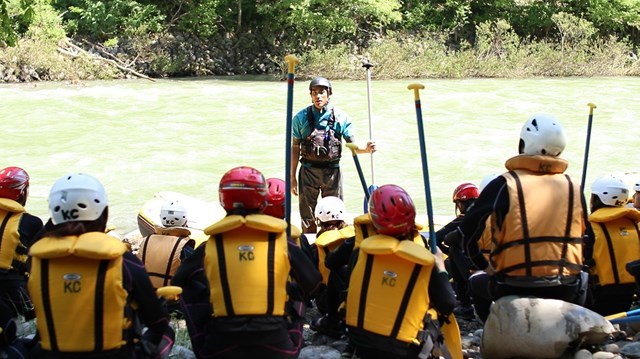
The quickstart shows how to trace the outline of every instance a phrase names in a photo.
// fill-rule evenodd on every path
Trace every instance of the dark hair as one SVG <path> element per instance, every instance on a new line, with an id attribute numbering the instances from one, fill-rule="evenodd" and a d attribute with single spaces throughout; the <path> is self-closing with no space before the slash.
<path id="1" fill-rule="evenodd" d="M 612 206 L 605 205 L 601 200 L 596 194 L 591 194 L 590 203 L 590 212 L 592 213 L 601 208 L 606 207 L 610 207 Z"/>
<path id="2" fill-rule="evenodd" d="M 319 236 L 325 232 L 331 230 L 338 230 L 344 228 L 348 226 L 345 221 L 341 220 L 336 220 L 332 221 L 322 222 L 320 224 L 320 230 L 318 231 L 317 236 Z"/>
<path id="3" fill-rule="evenodd" d="M 44 232 L 43 237 L 61 237 L 73 235 L 76 236 L 89 232 L 104 232 L 106 231 L 108 216 L 108 207 L 105 207 L 101 215 L 96 220 L 88 221 L 74 221 L 62 223 L 57 225 L 53 225 L 52 222 L 48 222 Z"/>

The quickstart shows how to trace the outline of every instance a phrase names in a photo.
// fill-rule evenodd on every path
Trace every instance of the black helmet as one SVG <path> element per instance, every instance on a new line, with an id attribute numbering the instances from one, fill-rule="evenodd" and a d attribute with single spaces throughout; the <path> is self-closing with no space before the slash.
<path id="1" fill-rule="evenodd" d="M 310 92 L 313 86 L 322 86 L 327 88 L 329 95 L 333 94 L 332 93 L 332 88 L 331 84 L 329 80 L 323 77 L 316 77 L 310 82 L 309 87 Z"/>

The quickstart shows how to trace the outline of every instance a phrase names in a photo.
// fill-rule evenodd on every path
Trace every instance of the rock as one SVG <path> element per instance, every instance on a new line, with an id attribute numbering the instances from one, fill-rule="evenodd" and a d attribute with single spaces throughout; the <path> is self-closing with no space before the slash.
<path id="1" fill-rule="evenodd" d="M 640 342 L 635 342 L 626 345 L 620 349 L 620 353 L 626 357 L 633 358 L 640 358 Z"/>
<path id="2" fill-rule="evenodd" d="M 592 359 L 593 357 L 593 356 L 591 352 L 585 349 L 582 349 L 575 353 L 574 359 Z"/>
<path id="3" fill-rule="evenodd" d="M 593 359 L 611 359 L 616 358 L 616 355 L 614 353 L 610 353 L 605 351 L 601 351 L 594 353 L 592 356 Z"/>
<path id="4" fill-rule="evenodd" d="M 534 298 L 522 298 L 515 296 L 509 296 L 498 299 L 492 306 L 489 317 L 484 326 L 481 348 L 482 358 L 501 359 L 516 357 L 521 358 L 559 358 L 569 349 L 571 344 L 579 340 L 584 345 L 597 345 L 602 344 L 616 332 L 612 324 L 599 314 L 577 305 L 558 300 Z"/>
<path id="5" fill-rule="evenodd" d="M 301 349 L 299 359 L 339 359 L 341 356 L 341 352 L 338 350 L 329 346 L 321 345 L 319 346 L 313 345 L 311 346 L 307 346 Z"/>
<path id="6" fill-rule="evenodd" d="M 175 345 L 172 349 L 171 354 L 172 358 L 174 356 L 183 359 L 195 359 L 196 357 L 194 353 L 190 350 L 184 347 L 179 345 Z"/>

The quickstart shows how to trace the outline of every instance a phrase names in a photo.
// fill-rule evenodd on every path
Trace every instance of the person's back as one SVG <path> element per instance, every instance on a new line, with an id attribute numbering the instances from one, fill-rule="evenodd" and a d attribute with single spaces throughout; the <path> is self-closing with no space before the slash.
<path id="1" fill-rule="evenodd" d="M 323 289 L 316 299 L 316 305 L 322 316 L 311 321 L 309 325 L 311 329 L 329 336 L 339 337 L 345 332 L 339 312 L 339 307 L 343 300 L 343 292 L 347 289 L 346 284 L 348 280 L 348 261 L 353 247 L 355 234 L 354 227 L 349 225 L 345 222 L 346 216 L 346 208 L 344 202 L 337 197 L 328 196 L 322 198 L 318 203 L 315 210 L 316 223 L 320 229 L 314 244 L 317 249 L 318 260 L 317 267 L 322 276 Z"/>
<path id="2" fill-rule="evenodd" d="M 473 295 L 492 300 L 508 295 L 528 295 L 543 298 L 559 299 L 583 305 L 586 292 L 586 274 L 583 270 L 582 248 L 585 225 L 585 205 L 580 186 L 564 173 L 568 165 L 567 161 L 559 157 L 566 145 L 565 132 L 555 117 L 544 114 L 536 114 L 525 122 L 521 130 L 518 155 L 507 160 L 505 165 L 508 171 L 487 184 L 461 224 L 464 241 L 468 254 L 478 268 L 485 269 L 487 273 L 474 275 L 471 283 Z M 478 240 L 486 224 L 487 218 L 490 218 L 492 245 L 488 263 L 478 247 Z"/>
<path id="3" fill-rule="evenodd" d="M 591 213 L 589 219 L 594 235 L 593 248 L 585 248 L 585 261 L 590 264 L 590 279 L 592 291 L 592 299 L 588 303 L 590 308 L 604 316 L 630 310 L 636 289 L 634 276 L 627 272 L 625 267 L 627 263 L 638 260 L 640 251 L 640 234 L 638 224 L 640 220 L 640 212 L 632 208 L 625 207 L 628 196 L 628 188 L 622 180 L 613 176 L 604 176 L 595 180 L 591 188 Z"/>
<path id="4" fill-rule="evenodd" d="M 168 286 L 179 265 L 184 258 L 193 253 L 193 249 L 195 245 L 195 241 L 189 237 L 191 233 L 186 227 L 187 222 L 186 209 L 181 205 L 172 201 L 162 204 L 160 213 L 160 217 L 163 227 L 155 227 L 155 233 L 147 236 L 142 242 L 139 250 L 136 254 L 145 266 L 153 285 L 156 289 L 163 286 Z"/>
<path id="5" fill-rule="evenodd" d="M 346 305 L 347 334 L 359 358 L 417 358 L 421 351 L 427 356 L 446 347 L 437 341 L 440 336 L 436 311 L 446 317 L 453 311 L 455 298 L 446 273 L 441 252 L 434 256 L 427 248 L 412 239 L 415 226 L 415 208 L 410 198 L 403 189 L 394 185 L 383 185 L 372 193 L 369 204 L 369 212 L 377 234 L 364 239 L 360 244 L 350 276 Z M 426 345 L 430 335 L 437 348 Z M 428 315 L 430 308 L 435 310 Z"/>
<path id="6" fill-rule="evenodd" d="M 172 283 L 183 287 L 182 302 L 195 354 L 200 358 L 243 358 L 257 356 L 268 358 L 293 358 L 299 355 L 301 339 L 301 319 L 304 307 L 301 303 L 292 302 L 288 286 L 296 286 L 306 297 L 319 286 L 320 276 L 297 245 L 288 241 L 286 235 L 287 222 L 263 213 L 267 190 L 266 181 L 260 172 L 250 167 L 236 167 L 223 175 L 219 187 L 220 202 L 227 212 L 227 217 L 205 229 L 209 239 L 181 264 Z M 287 281 L 290 274 L 295 274 L 295 283 Z"/>
<path id="7" fill-rule="evenodd" d="M 16 340 L 16 320 L 21 316 L 30 321 L 34 316 L 33 307 L 26 288 L 28 275 L 27 260 L 28 249 L 43 226 L 42 220 L 26 212 L 25 206 L 28 196 L 29 176 L 24 169 L 17 167 L 8 167 L 0 170 L 0 221 L 2 225 L 0 229 L 0 354 Z"/>
<path id="8" fill-rule="evenodd" d="M 28 285 L 34 303 L 42 352 L 37 357 L 49 358 L 134 358 L 136 350 L 150 357 L 170 350 L 173 343 L 173 332 L 169 325 L 168 314 L 156 296 L 143 266 L 121 241 L 104 233 L 108 216 L 108 203 L 106 194 L 100 182 L 89 175 L 79 173 L 62 177 L 53 185 L 49 198 L 49 206 L 52 225 L 30 249 L 32 260 L 31 276 Z M 149 328 L 140 339 L 138 347 L 134 346 L 134 337 L 141 334 L 142 329 L 135 325 L 139 320 Z M 134 314 L 132 306 L 135 301 L 139 313 Z"/>
<path id="9" fill-rule="evenodd" d="M 445 239 L 449 233 L 458 231 L 459 224 L 461 223 L 465 213 L 473 204 L 479 195 L 479 189 L 472 183 L 467 182 L 459 185 L 453 190 L 452 200 L 455 206 L 456 217 L 435 233 L 437 246 L 448 256 L 445 262 L 446 269 L 450 273 L 457 299 L 461 303 L 454 311 L 457 318 L 472 319 L 474 316 L 474 310 L 471 304 L 471 299 L 468 287 L 468 278 L 470 274 L 470 264 L 463 250 L 463 247 L 459 240 L 448 242 Z M 459 235 L 454 238 L 459 239 Z"/>

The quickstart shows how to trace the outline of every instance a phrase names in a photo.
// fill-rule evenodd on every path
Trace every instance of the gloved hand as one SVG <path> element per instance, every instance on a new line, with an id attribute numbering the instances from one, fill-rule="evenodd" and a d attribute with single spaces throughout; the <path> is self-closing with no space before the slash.
<path id="1" fill-rule="evenodd" d="M 446 234 L 443 241 L 444 244 L 450 247 L 453 245 L 453 246 L 460 245 L 462 241 L 463 235 L 463 234 L 459 227 L 456 228 L 456 229 Z"/>
<path id="2" fill-rule="evenodd" d="M 155 359 L 161 359 L 168 358 L 174 343 L 175 338 L 175 334 L 173 330 L 169 325 L 162 336 L 158 336 L 157 334 L 152 334 L 147 330 L 142 336 L 140 343 L 144 358 Z"/>

